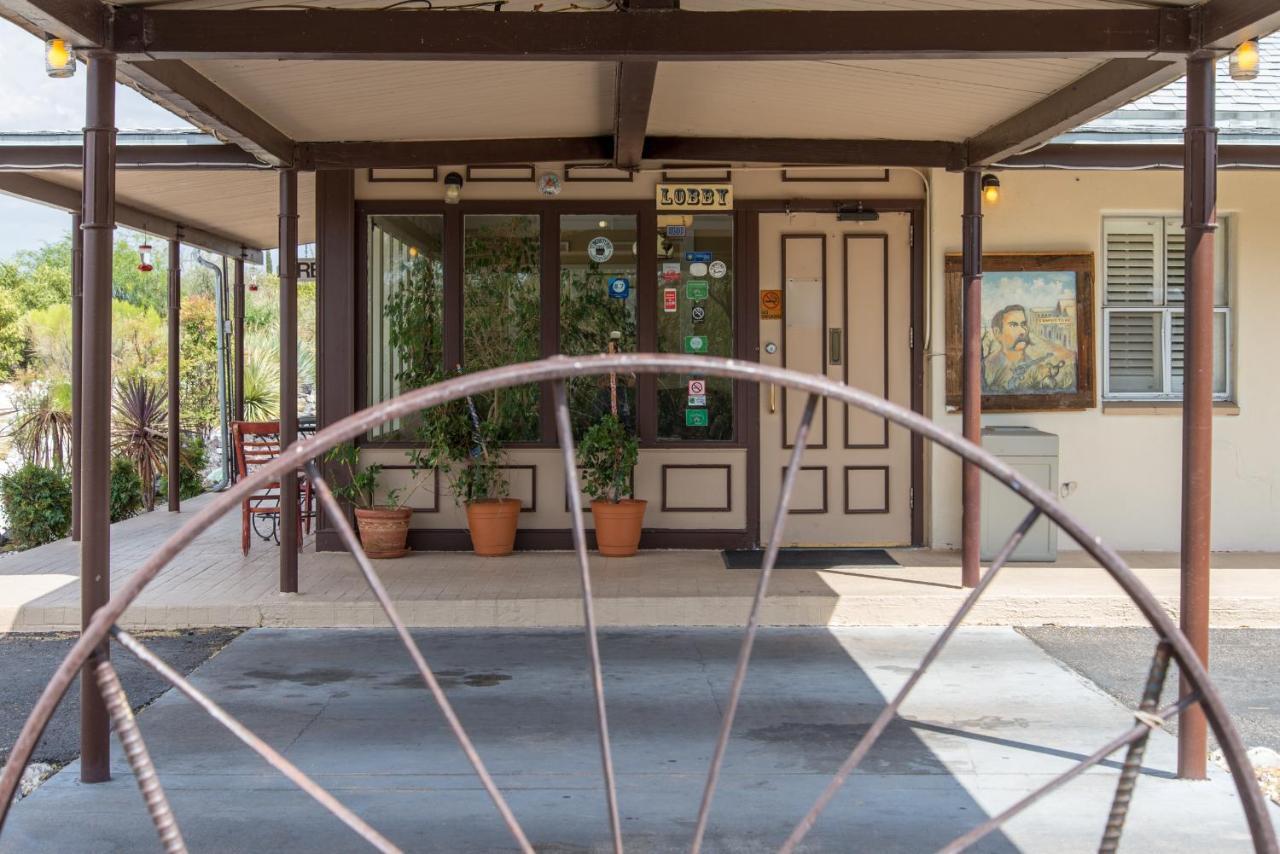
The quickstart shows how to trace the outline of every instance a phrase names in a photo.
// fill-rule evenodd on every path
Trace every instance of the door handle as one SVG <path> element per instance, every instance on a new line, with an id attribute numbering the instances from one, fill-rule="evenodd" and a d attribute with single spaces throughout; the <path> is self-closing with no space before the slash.
<path id="1" fill-rule="evenodd" d="M 776 398 L 776 385 L 770 382 L 769 389 L 769 410 L 770 414 L 776 413 L 777 409 Z"/>
<path id="2" fill-rule="evenodd" d="M 842 334 L 843 330 L 840 328 L 829 328 L 828 353 L 828 364 L 833 365 L 838 365 L 842 364 L 843 353 L 842 340 Z"/>

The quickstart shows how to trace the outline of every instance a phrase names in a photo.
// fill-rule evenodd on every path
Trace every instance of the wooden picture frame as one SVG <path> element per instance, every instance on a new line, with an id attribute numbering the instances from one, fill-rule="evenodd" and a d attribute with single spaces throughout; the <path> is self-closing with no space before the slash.
<path id="1" fill-rule="evenodd" d="M 1087 252 L 983 253 L 983 316 L 982 321 L 983 381 L 982 410 L 988 412 L 1086 410 L 1097 405 L 1094 324 L 1094 253 Z M 958 252 L 945 255 L 946 369 L 946 406 L 958 409 L 962 406 L 962 338 L 961 315 L 962 257 Z"/>

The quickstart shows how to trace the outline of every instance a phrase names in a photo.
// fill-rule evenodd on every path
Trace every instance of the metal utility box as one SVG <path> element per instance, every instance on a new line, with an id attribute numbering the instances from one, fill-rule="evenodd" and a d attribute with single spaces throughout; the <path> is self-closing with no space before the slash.
<path id="1" fill-rule="evenodd" d="M 982 442 L 985 449 L 1030 480 L 1056 495 L 1058 486 L 1059 436 L 1032 428 L 1003 426 L 983 428 Z M 981 557 L 983 561 L 992 561 L 1013 531 L 1031 509 L 1030 504 L 1003 484 L 983 473 L 981 489 Z M 1030 530 L 1010 559 L 1016 561 L 1053 562 L 1057 557 L 1057 526 L 1043 516 Z"/>

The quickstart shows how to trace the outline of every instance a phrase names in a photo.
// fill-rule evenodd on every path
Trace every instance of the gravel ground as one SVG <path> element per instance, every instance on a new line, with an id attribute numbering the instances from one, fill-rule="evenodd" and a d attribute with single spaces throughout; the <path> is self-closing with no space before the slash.
<path id="1" fill-rule="evenodd" d="M 1280 629 L 1214 629 L 1210 636 L 1210 674 L 1224 699 L 1247 748 L 1264 747 L 1280 751 L 1280 643 Z M 1155 633 L 1147 628 L 1036 627 L 1017 629 L 1049 653 L 1128 706 L 1136 708 L 1155 644 Z M 1162 696 L 1162 705 L 1177 697 L 1177 664 L 1172 664 Z M 1168 727 L 1176 732 L 1176 723 Z"/>
<path id="2" fill-rule="evenodd" d="M 0 707 L 0 764 L 4 762 L 27 717 L 47 682 L 75 641 L 76 635 L 69 633 L 0 634 Z M 215 629 L 177 632 L 143 632 L 138 635 L 153 651 L 182 673 L 189 673 L 241 633 L 241 629 Z M 57 709 L 32 757 L 32 763 L 47 763 L 55 769 L 78 757 L 79 683 L 77 679 Z M 118 646 L 113 652 L 113 660 L 125 690 L 135 710 L 147 705 L 167 689 L 168 684 Z"/>

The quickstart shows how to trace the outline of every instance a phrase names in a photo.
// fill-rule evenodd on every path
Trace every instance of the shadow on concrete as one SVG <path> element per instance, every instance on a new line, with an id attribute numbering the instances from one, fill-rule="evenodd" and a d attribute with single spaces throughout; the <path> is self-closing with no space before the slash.
<path id="1" fill-rule="evenodd" d="M 511 840 L 392 634 L 386 630 L 250 630 L 196 672 L 195 679 L 221 703 L 406 850 L 465 852 L 512 850 Z M 539 851 L 604 851 L 609 838 L 582 632 L 415 631 L 416 636 L 485 760 Z M 832 633 L 820 630 L 767 630 L 760 635 L 713 811 L 707 850 L 730 852 L 775 851 L 885 702 L 881 693 Z M 631 851 L 687 851 L 709 758 L 732 676 L 740 630 L 645 630 L 603 634 L 606 688 L 625 838 Z M 170 692 L 141 714 L 141 727 L 193 851 L 328 851 L 356 849 L 358 838 L 187 702 Z M 987 817 L 959 779 L 903 720 L 895 721 L 810 834 L 805 851 L 932 851 Z M 154 846 L 153 832 L 127 768 L 117 759 L 117 780 L 94 787 L 79 786 L 65 771 L 15 808 L 0 844 L 3 851 L 136 851 Z M 1016 851 L 1007 838 L 995 833 L 973 851 Z"/>

